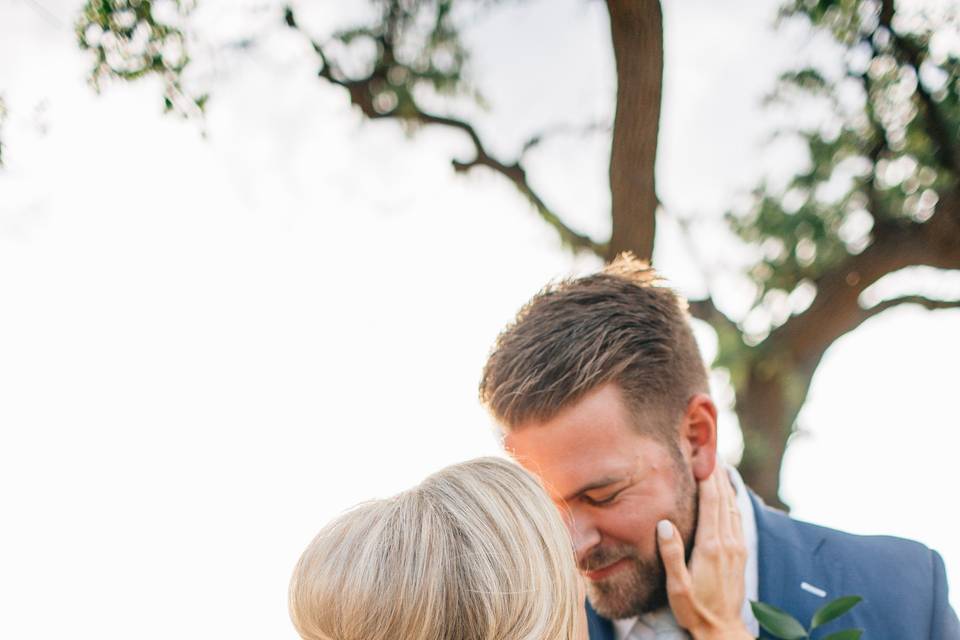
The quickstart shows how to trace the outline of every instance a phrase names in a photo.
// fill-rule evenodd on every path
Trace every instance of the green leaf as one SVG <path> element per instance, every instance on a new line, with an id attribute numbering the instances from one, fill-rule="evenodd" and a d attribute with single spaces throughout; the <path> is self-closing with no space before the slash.
<path id="1" fill-rule="evenodd" d="M 849 629 L 837 632 L 836 632 L 824 637 L 822 640 L 859 640 L 863 632 L 863 629 Z"/>
<path id="2" fill-rule="evenodd" d="M 776 607 L 760 602 L 751 602 L 751 608 L 761 627 L 776 637 L 785 640 L 803 640 L 808 638 L 807 632 L 801 624 L 788 613 Z"/>
<path id="3" fill-rule="evenodd" d="M 860 596 L 844 596 L 836 599 L 828 603 L 815 612 L 812 618 L 810 630 L 812 631 L 826 623 L 831 621 L 842 615 L 863 600 Z"/>

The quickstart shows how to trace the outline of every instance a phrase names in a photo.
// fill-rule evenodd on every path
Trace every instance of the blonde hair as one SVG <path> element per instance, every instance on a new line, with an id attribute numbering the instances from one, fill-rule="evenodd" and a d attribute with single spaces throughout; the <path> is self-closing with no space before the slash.
<path id="1" fill-rule="evenodd" d="M 304 640 L 573 640 L 586 632 L 579 628 L 583 606 L 571 543 L 559 515 L 538 481 L 514 463 L 496 458 L 482 458 L 446 468 L 427 478 L 419 486 L 393 497 L 359 505 L 325 526 L 303 553 L 291 579 L 289 595 L 291 619 Z"/>

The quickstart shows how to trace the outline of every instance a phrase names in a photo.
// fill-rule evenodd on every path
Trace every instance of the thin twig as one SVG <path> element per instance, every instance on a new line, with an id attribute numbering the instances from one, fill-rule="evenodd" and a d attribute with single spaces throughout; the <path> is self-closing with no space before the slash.
<path id="1" fill-rule="evenodd" d="M 487 150 L 474 126 L 466 121 L 449 116 L 434 114 L 420 108 L 411 98 L 402 108 L 396 107 L 388 111 L 378 110 L 375 104 L 372 86 L 385 78 L 387 70 L 383 64 L 379 65 L 365 78 L 351 79 L 344 76 L 327 55 L 323 45 L 306 34 L 297 21 L 292 8 L 288 7 L 284 9 L 284 21 L 288 27 L 298 31 L 305 36 L 320 59 L 322 65 L 316 74 L 321 78 L 348 91 L 352 104 L 358 107 L 365 116 L 371 119 L 394 119 L 458 130 L 466 134 L 474 147 L 474 159 L 465 161 L 455 159 L 451 162 L 456 172 L 466 172 L 478 166 L 486 167 L 507 178 L 527 199 L 539 214 L 560 236 L 562 242 L 576 252 L 586 251 L 601 256 L 605 255 L 607 246 L 572 229 L 544 201 L 528 182 L 526 172 L 520 161 L 509 163 L 497 159 Z M 393 59 L 392 42 L 381 40 L 385 59 Z"/>

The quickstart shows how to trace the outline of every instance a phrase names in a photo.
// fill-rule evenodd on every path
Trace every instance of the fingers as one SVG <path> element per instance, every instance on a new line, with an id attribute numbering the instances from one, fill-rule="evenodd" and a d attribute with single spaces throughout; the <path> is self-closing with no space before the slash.
<path id="1" fill-rule="evenodd" d="M 660 552 L 667 573 L 668 579 L 672 576 L 682 580 L 688 577 L 684 554 L 684 546 L 680 535 L 675 526 L 669 520 L 660 520 L 657 525 L 657 539 Z"/>
<path id="2" fill-rule="evenodd" d="M 734 490 L 728 474 L 722 470 L 718 475 L 718 487 L 723 507 L 721 517 L 722 526 L 720 528 L 721 540 L 728 556 L 728 564 L 727 568 L 734 576 L 741 576 L 745 566 L 747 554 L 742 529 L 742 524 Z M 742 581 L 738 586 L 737 592 L 742 592 Z"/>
<path id="3" fill-rule="evenodd" d="M 703 554 L 705 562 L 712 563 L 721 571 L 730 571 L 734 574 L 740 573 L 745 564 L 746 552 L 739 510 L 737 506 L 735 493 L 727 473 L 722 466 L 718 465 L 707 479 L 700 483 L 700 516 L 696 536 L 695 553 Z"/>
<path id="4" fill-rule="evenodd" d="M 667 579 L 667 589 L 670 605 L 679 620 L 683 618 L 685 613 L 690 606 L 691 578 L 685 562 L 684 544 L 676 527 L 669 520 L 661 520 L 657 525 L 657 538 L 659 550 L 665 568 Z"/>
<path id="5" fill-rule="evenodd" d="M 721 473 L 718 466 L 707 478 L 699 483 L 699 512 L 696 539 L 697 543 L 709 541 L 718 539 L 721 513 L 721 498 L 717 478 Z"/>
<path id="6" fill-rule="evenodd" d="M 742 545 L 744 540 L 743 535 L 741 517 L 732 483 L 726 473 L 723 473 L 724 478 L 721 482 L 722 489 L 726 496 L 726 502 L 727 506 L 726 511 L 728 515 L 729 527 L 727 531 L 732 539 Z"/>
<path id="7" fill-rule="evenodd" d="M 733 531 L 734 524 L 734 520 L 739 521 L 739 512 L 737 509 L 731 485 L 724 469 L 720 468 L 718 464 L 718 468 L 713 472 L 717 477 L 717 483 L 720 507 L 718 518 L 719 524 L 718 529 L 719 539 L 727 543 L 732 542 L 735 538 Z"/>

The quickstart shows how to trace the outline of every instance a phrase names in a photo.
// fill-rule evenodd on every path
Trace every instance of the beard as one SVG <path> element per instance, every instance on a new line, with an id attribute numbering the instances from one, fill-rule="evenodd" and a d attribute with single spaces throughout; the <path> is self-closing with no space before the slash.
<path id="1" fill-rule="evenodd" d="M 641 615 L 667 606 L 666 573 L 660 554 L 655 550 L 651 558 L 643 556 L 635 546 L 620 542 L 614 542 L 594 548 L 579 561 L 581 571 L 590 571 L 605 567 L 624 559 L 629 561 L 628 566 L 601 580 L 587 582 L 587 595 L 593 608 L 602 616 L 608 619 L 622 619 Z M 698 489 L 689 470 L 677 471 L 677 499 L 674 512 L 668 517 L 677 527 L 684 542 L 686 559 L 690 557 L 696 530 Z"/>

